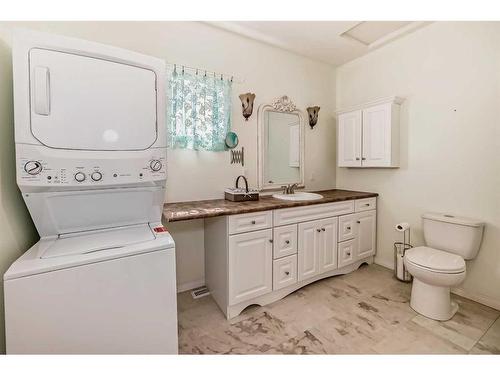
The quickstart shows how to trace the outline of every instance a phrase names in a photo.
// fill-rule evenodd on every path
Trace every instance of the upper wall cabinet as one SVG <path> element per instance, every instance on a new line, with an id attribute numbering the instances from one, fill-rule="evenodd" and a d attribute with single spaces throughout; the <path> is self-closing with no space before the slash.
<path id="1" fill-rule="evenodd" d="M 345 110 L 337 111 L 338 135 L 338 167 L 399 167 L 399 119 L 400 105 L 404 99 L 397 97 L 390 97 L 367 103 Z"/>

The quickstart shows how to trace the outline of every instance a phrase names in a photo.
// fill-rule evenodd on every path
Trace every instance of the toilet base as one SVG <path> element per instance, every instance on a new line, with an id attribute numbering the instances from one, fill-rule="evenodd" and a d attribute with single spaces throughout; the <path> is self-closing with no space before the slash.
<path id="1" fill-rule="evenodd" d="M 410 307 L 418 313 L 434 320 L 445 321 L 451 319 L 458 310 L 458 304 L 450 299 L 450 287 L 443 287 L 427 284 L 415 278 L 413 280 L 411 296 Z"/>

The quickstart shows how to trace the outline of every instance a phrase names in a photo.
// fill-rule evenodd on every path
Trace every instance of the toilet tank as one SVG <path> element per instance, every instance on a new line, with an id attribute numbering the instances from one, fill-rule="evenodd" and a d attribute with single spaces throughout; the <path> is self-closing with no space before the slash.
<path id="1" fill-rule="evenodd" d="M 466 260 L 475 258 L 479 250 L 483 233 L 484 223 L 474 219 L 445 214 L 433 213 L 427 213 L 422 216 L 423 220 L 423 226 L 424 238 L 427 246 L 452 253 L 462 256 Z"/>

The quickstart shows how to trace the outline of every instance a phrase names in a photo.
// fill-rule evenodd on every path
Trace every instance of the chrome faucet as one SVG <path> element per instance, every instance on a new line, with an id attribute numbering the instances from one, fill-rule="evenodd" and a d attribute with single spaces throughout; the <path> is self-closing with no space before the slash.
<path id="1" fill-rule="evenodd" d="M 297 183 L 291 184 L 281 186 L 281 187 L 283 190 L 283 194 L 287 195 L 296 193 L 295 192 L 295 190 L 298 186 L 298 184 Z"/>

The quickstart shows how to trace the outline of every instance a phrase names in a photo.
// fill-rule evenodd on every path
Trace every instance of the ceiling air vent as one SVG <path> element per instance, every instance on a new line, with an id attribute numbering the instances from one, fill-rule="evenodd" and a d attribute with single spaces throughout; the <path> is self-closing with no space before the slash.
<path id="1" fill-rule="evenodd" d="M 355 26 L 341 34 L 341 36 L 352 39 L 370 48 L 381 45 L 402 35 L 413 29 L 414 22 L 408 21 L 364 21 L 359 23 Z"/>

